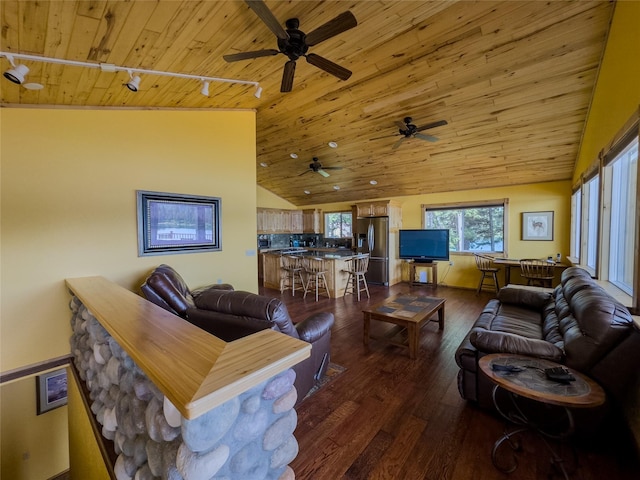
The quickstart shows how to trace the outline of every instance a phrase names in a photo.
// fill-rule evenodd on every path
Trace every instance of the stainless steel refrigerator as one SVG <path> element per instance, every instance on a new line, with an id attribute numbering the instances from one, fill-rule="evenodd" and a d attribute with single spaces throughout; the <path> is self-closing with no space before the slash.
<path id="1" fill-rule="evenodd" d="M 370 218 L 362 218 L 357 220 L 357 241 L 356 248 L 358 253 L 370 253 L 370 258 L 368 270 L 365 276 L 368 283 L 387 285 L 389 284 L 389 221 L 388 217 L 372 217 Z"/>

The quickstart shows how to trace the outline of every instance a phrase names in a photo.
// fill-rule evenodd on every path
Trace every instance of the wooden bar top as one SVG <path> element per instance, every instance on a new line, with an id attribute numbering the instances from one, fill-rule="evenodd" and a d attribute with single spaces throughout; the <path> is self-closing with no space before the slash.
<path id="1" fill-rule="evenodd" d="M 249 389 L 302 361 L 310 356 L 311 344 L 272 330 L 264 330 L 232 342 L 225 342 L 126 289 L 100 276 L 90 277 L 66 279 L 66 285 L 82 302 L 109 333 L 181 413 L 186 419 L 193 419 Z"/>

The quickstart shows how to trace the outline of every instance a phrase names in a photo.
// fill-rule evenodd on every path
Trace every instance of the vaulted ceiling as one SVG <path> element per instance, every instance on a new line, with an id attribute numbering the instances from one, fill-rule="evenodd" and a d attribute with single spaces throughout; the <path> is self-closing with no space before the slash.
<path id="1" fill-rule="evenodd" d="M 344 81 L 299 58 L 291 92 L 279 92 L 286 57 L 282 54 L 228 63 L 222 55 L 278 48 L 274 33 L 244 1 L 23 1 L 1 0 L 1 51 L 120 66 L 259 82 L 264 91 L 258 100 L 253 86 L 212 82 L 209 97 L 200 94 L 200 81 L 143 74 L 138 93 L 123 88 L 127 73 L 25 61 L 30 69 L 28 80 L 45 86 L 40 90 L 29 90 L 1 79 L 0 102 L 4 105 L 21 104 L 153 108 L 241 108 L 257 110 L 257 184 L 299 206 L 311 204 L 523 184 L 571 178 L 614 4 L 608 1 L 291 1 L 265 0 L 265 4 L 282 25 L 290 18 L 299 18 L 301 31 L 309 33 L 348 9 L 356 17 L 358 25 L 313 46 L 308 50 L 354 72 Z M 418 127 L 443 119 L 448 123 L 422 132 L 439 140 L 435 142 L 412 137 L 401 142 L 397 123 L 409 116 Z M 326 177 L 308 170 L 314 156 L 325 166 L 343 167 Z M 2 58 L 0 64 L 5 71 L 10 63 Z"/>

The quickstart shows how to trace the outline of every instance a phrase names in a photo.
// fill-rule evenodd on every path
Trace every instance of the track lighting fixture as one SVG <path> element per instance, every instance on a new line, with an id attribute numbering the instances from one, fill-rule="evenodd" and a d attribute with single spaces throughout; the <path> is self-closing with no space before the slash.
<path id="1" fill-rule="evenodd" d="M 68 60 L 30 55 L 4 52 L 0 51 L 0 57 L 5 57 L 10 63 L 12 68 L 4 72 L 3 76 L 12 82 L 18 84 L 23 84 L 26 76 L 29 72 L 29 68 L 21 64 L 16 65 L 13 58 L 31 61 L 66 65 L 90 68 L 98 68 L 103 72 L 108 72 L 115 73 L 121 71 L 128 72 L 130 80 L 124 84 L 128 89 L 134 92 L 139 90 L 141 80 L 139 74 L 156 75 L 199 80 L 204 83 L 200 93 L 209 96 L 209 86 L 210 82 L 218 82 L 242 84 L 255 86 L 256 90 L 254 94 L 255 98 L 260 98 L 262 90 L 258 82 L 253 81 L 230 79 L 218 77 L 206 77 L 195 75 L 124 67 L 111 64 L 101 63 L 103 64 Z M 26 84 L 24 88 L 36 89 L 43 88 L 38 84 Z"/>
<path id="2" fill-rule="evenodd" d="M 130 81 L 125 84 L 126 87 L 133 92 L 137 92 L 139 88 L 140 82 L 141 81 L 140 76 L 136 75 L 134 76 L 131 70 L 128 71 L 130 77 Z"/>
<path id="3" fill-rule="evenodd" d="M 13 68 L 10 69 L 4 72 L 3 76 L 10 81 L 17 84 L 22 84 L 25 80 L 26 75 L 29 73 L 29 68 L 26 66 L 21 64 L 15 65 L 13 55 L 6 55 L 6 57 L 10 63 Z"/>
<path id="4" fill-rule="evenodd" d="M 201 94 L 207 97 L 209 96 L 209 86 L 210 82 L 208 81 L 203 80 L 203 84 L 202 88 L 200 92 Z"/>

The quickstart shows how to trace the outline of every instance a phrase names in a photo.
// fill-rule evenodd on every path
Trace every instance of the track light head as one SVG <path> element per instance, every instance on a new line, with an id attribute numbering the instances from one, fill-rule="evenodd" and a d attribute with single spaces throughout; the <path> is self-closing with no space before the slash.
<path id="1" fill-rule="evenodd" d="M 29 69 L 26 65 L 19 64 L 13 68 L 8 70 L 4 72 L 3 76 L 10 81 L 17 84 L 22 84 L 25 80 L 25 76 L 29 73 Z"/>
<path id="2" fill-rule="evenodd" d="M 201 94 L 207 97 L 209 96 L 209 88 L 210 82 L 208 81 L 204 81 L 203 79 L 203 84 L 202 88 L 200 92 Z"/>
<path id="3" fill-rule="evenodd" d="M 131 80 L 124 85 L 132 92 L 137 92 L 139 88 L 140 82 L 141 81 L 140 76 L 137 75 L 133 76 L 131 71 L 129 71 L 130 79 Z"/>
<path id="4" fill-rule="evenodd" d="M 262 87 L 258 86 L 254 95 L 257 99 L 261 98 L 262 91 L 263 91 Z"/>

